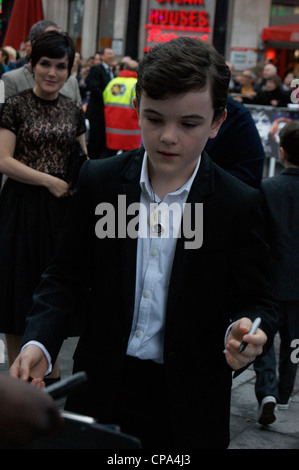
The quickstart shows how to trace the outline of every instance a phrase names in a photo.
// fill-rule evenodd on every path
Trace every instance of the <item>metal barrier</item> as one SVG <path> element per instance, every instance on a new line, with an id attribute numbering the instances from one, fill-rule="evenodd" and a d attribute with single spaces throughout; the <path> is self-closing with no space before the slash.
<path id="1" fill-rule="evenodd" d="M 297 109 L 287 108 L 281 108 L 270 106 L 266 106 L 245 104 L 246 108 L 248 108 L 256 125 L 258 131 L 261 138 L 265 153 L 267 158 L 269 158 L 269 165 L 268 176 L 270 177 L 274 176 L 276 164 L 279 160 L 279 132 L 287 123 L 293 120 L 299 120 L 299 106 L 293 105 Z"/>

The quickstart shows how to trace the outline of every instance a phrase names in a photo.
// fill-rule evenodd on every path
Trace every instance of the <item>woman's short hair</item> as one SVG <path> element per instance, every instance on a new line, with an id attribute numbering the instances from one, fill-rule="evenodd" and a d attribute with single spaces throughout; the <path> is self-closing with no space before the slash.
<path id="1" fill-rule="evenodd" d="M 280 77 L 278 76 L 280 75 L 274 74 L 276 75 L 272 75 L 267 78 L 267 82 L 269 80 L 273 81 L 276 87 L 279 87 L 280 86 L 282 82 Z"/>
<path id="2" fill-rule="evenodd" d="M 73 41 L 67 33 L 61 33 L 57 31 L 50 31 L 40 34 L 34 42 L 32 46 L 31 59 L 32 63 L 32 67 L 35 67 L 39 60 L 43 57 L 47 57 L 53 59 L 59 59 L 68 56 L 68 76 L 70 76 L 72 69 L 74 61 L 75 53 L 75 47 Z"/>
<path id="3" fill-rule="evenodd" d="M 139 107 L 141 94 L 143 91 L 150 99 L 163 99 L 173 95 L 183 94 L 191 91 L 204 89 L 210 87 L 214 112 L 214 120 L 219 118 L 226 109 L 230 76 L 230 71 L 223 57 L 216 51 L 214 47 L 201 40 L 189 37 L 180 37 L 156 46 L 149 50 L 139 64 L 136 91 L 137 104 Z"/>

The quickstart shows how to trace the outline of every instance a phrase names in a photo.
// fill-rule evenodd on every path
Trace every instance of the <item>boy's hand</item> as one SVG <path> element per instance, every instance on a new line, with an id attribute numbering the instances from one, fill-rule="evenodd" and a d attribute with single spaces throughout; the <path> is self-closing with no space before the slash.
<path id="1" fill-rule="evenodd" d="M 14 362 L 9 370 L 9 374 L 14 377 L 27 381 L 30 377 L 42 380 L 46 371 L 48 367 L 48 362 L 43 352 L 38 346 L 34 345 L 30 345 L 23 349 Z M 32 384 L 38 386 L 38 380 Z"/>
<path id="2" fill-rule="evenodd" d="M 255 360 L 256 357 L 262 353 L 263 347 L 267 340 L 267 336 L 259 327 L 254 335 L 249 335 L 247 334 L 252 325 L 252 321 L 248 318 L 244 317 L 234 323 L 231 330 L 226 339 L 226 360 L 228 364 L 232 369 L 237 370 L 244 367 Z M 241 354 L 239 351 L 240 345 L 242 341 L 244 341 L 249 344 Z"/>

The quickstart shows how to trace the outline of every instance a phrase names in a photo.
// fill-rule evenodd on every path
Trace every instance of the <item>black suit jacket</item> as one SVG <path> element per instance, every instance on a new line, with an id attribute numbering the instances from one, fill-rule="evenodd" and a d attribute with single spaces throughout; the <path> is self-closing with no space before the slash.
<path id="1" fill-rule="evenodd" d="M 88 104 L 86 112 L 86 118 L 90 120 L 99 121 L 104 121 L 104 115 L 103 92 L 106 86 L 111 79 L 110 75 L 102 64 L 95 66 L 91 67 L 88 75 L 86 81 L 87 90 L 90 91 L 90 95 Z"/>
<path id="2" fill-rule="evenodd" d="M 271 272 L 273 279 L 274 291 L 275 295 L 278 300 L 299 300 L 299 168 L 289 168 L 282 171 L 280 175 L 263 180 L 261 188 L 265 196 L 267 204 L 267 230 L 268 239 L 271 249 Z"/>
<path id="3" fill-rule="evenodd" d="M 203 246 L 196 250 L 187 250 L 184 246 L 185 238 L 178 238 L 169 288 L 166 316 L 164 355 L 173 432 L 177 437 L 177 448 L 219 448 L 228 446 L 229 436 L 230 394 L 232 374 L 223 354 L 225 332 L 231 320 L 246 316 L 253 319 L 258 315 L 262 317 L 262 326 L 271 343 L 276 322 L 276 315 L 269 289 L 266 266 L 268 250 L 262 238 L 263 224 L 261 212 L 261 194 L 228 174 L 212 162 L 207 155 L 203 154 L 201 164 L 189 194 L 188 203 L 203 202 Z M 87 295 L 88 309 L 84 314 L 83 329 L 74 358 L 76 370 L 86 370 L 90 380 L 87 389 L 69 398 L 69 409 L 97 417 L 103 422 L 111 409 L 122 377 L 124 360 L 133 317 L 135 285 L 137 240 L 129 238 L 112 238 L 98 239 L 95 234 L 95 226 L 99 219 L 95 209 L 100 202 L 108 202 L 117 209 L 118 195 L 126 195 L 127 205 L 140 200 L 140 173 L 144 149 L 140 148 L 109 159 L 87 162 L 82 169 L 80 179 L 66 223 L 59 251 L 55 261 L 44 274 L 42 282 L 34 297 L 34 306 L 29 317 L 24 342 L 34 338 L 44 344 L 54 361 L 64 337 L 64 322 L 73 312 L 83 296 Z"/>

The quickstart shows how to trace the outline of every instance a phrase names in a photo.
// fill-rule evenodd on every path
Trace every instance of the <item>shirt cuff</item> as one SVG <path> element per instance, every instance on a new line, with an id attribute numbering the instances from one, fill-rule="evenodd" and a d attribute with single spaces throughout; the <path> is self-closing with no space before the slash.
<path id="1" fill-rule="evenodd" d="M 40 343 L 36 341 L 33 340 L 28 342 L 21 348 L 21 351 L 25 348 L 30 345 L 35 345 L 39 347 L 43 352 L 48 362 L 48 368 L 46 372 L 45 371 L 45 376 L 51 373 L 52 371 L 52 365 L 51 358 L 46 348 Z"/>

